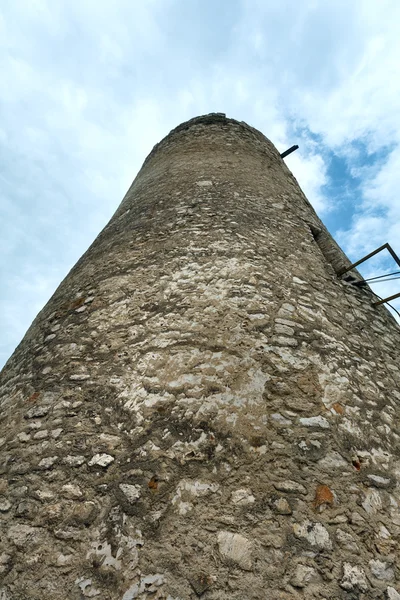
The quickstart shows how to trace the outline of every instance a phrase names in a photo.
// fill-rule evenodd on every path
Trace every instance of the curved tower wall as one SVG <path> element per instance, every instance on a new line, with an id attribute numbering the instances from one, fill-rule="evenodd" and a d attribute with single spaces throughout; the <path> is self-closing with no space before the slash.
<path id="1" fill-rule="evenodd" d="M 150 154 L 112 219 L 65 279 L 35 321 L 1 373 L 0 454 L 0 597 L 5 600 L 40 599 L 185 599 L 399 598 L 400 470 L 399 446 L 400 392 L 400 329 L 384 306 L 374 308 L 372 291 L 346 285 L 335 274 L 350 262 L 327 232 L 273 145 L 254 128 L 217 114 L 196 118 L 174 129 Z"/>

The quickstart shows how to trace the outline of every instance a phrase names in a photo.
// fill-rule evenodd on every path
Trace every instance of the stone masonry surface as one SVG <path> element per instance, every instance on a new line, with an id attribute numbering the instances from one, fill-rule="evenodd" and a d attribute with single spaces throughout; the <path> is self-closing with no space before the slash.
<path id="1" fill-rule="evenodd" d="M 400 328 L 384 306 L 373 307 L 373 292 L 345 284 L 336 273 L 349 262 L 318 218 L 276 149 L 259 131 L 219 114 L 197 117 L 173 130 L 150 154 L 114 216 L 41 311 L 0 375 L 0 600 L 105 600 L 340 599 L 400 599 L 399 554 L 400 524 Z"/>

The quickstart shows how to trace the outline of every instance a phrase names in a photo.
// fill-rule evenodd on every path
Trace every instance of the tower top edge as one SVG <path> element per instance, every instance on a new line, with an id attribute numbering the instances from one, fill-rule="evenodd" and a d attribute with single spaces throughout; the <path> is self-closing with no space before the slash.
<path id="1" fill-rule="evenodd" d="M 196 125 L 211 125 L 218 124 L 225 125 L 232 124 L 237 125 L 253 132 L 265 138 L 265 136 L 258 130 L 250 126 L 246 122 L 227 117 L 225 113 L 215 112 L 217 113 L 210 113 L 194 117 L 180 124 L 171 131 L 164 139 L 165 139 L 179 132 L 190 128 Z"/>
<path id="2" fill-rule="evenodd" d="M 225 113 L 216 112 L 197 116 L 183 122 L 170 131 L 162 140 L 155 145 L 150 153 L 145 160 L 145 164 L 165 145 L 169 142 L 178 134 L 190 129 L 195 126 L 202 125 L 216 125 L 227 126 L 232 125 L 241 128 L 254 135 L 260 141 L 273 145 L 267 137 L 262 132 L 243 121 L 239 121 L 235 119 L 227 117 Z"/>

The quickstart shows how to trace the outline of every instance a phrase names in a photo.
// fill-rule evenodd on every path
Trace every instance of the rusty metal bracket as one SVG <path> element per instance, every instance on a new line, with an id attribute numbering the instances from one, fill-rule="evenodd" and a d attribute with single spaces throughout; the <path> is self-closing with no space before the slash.
<path id="1" fill-rule="evenodd" d="M 383 250 L 387 249 L 390 254 L 400 268 L 400 259 L 392 248 L 389 243 L 386 243 L 356 262 L 352 264 L 348 267 L 341 270 L 338 274 L 339 277 L 343 275 L 369 259 Z M 377 302 L 373 303 L 373 306 L 377 306 L 384 303 L 388 302 L 399 297 L 400 297 L 400 292 L 387 298 L 381 299 Z"/>
<path id="2" fill-rule="evenodd" d="M 338 274 L 338 276 L 341 276 L 364 262 L 373 256 L 385 249 L 387 249 L 400 268 L 400 259 L 397 255 L 392 248 L 388 242 L 356 262 L 352 264 L 348 267 L 342 270 Z"/>
<path id="3" fill-rule="evenodd" d="M 373 306 L 377 306 L 383 303 L 384 303 L 388 302 L 392 300 L 400 297 L 400 292 L 384 299 L 382 299 L 377 302 L 373 303 Z"/>
<path id="4" fill-rule="evenodd" d="M 281 158 L 284 158 L 299 148 L 299 146 L 298 145 L 294 145 L 282 153 L 280 155 Z"/>

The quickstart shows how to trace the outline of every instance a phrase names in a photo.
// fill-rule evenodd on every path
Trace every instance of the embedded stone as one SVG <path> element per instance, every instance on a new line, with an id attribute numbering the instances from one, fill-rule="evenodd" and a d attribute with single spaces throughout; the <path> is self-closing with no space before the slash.
<path id="1" fill-rule="evenodd" d="M 177 490 L 178 494 L 180 495 L 185 492 L 186 492 L 193 496 L 205 496 L 211 493 L 215 493 L 219 488 L 219 484 L 199 481 L 183 480 L 179 482 Z"/>
<path id="2" fill-rule="evenodd" d="M 94 502 L 83 502 L 74 505 L 69 521 L 73 524 L 78 524 L 88 525 L 92 523 L 95 519 L 97 515 L 98 511 L 96 506 Z"/>
<path id="3" fill-rule="evenodd" d="M 37 430 L 41 428 L 42 427 L 42 423 L 43 422 L 34 420 L 28 423 L 28 427 L 32 430 Z"/>
<path id="4" fill-rule="evenodd" d="M 292 510 L 289 503 L 286 499 L 282 497 L 275 500 L 273 503 L 275 509 L 279 514 L 288 515 L 292 513 Z"/>
<path id="5" fill-rule="evenodd" d="M 387 599 L 390 600 L 400 600 L 400 593 L 394 589 L 395 588 L 389 586 L 386 590 Z"/>
<path id="6" fill-rule="evenodd" d="M 157 588 L 161 586 L 165 581 L 164 575 L 159 574 L 149 575 L 140 578 L 140 582 L 132 584 L 126 591 L 122 597 L 122 600 L 133 600 L 137 598 L 143 597 L 143 592 L 146 592 L 146 597 L 149 593 L 153 595 L 156 591 L 157 593 Z M 166 600 L 174 600 L 169 594 Z"/>
<path id="7" fill-rule="evenodd" d="M 299 493 L 304 495 L 308 493 L 306 489 L 303 485 L 296 482 L 295 481 L 287 480 L 288 481 L 278 482 L 274 482 L 274 487 L 279 491 L 287 493 Z"/>
<path id="8" fill-rule="evenodd" d="M 349 468 L 348 464 L 338 452 L 332 451 L 333 452 L 328 452 L 325 456 L 318 461 L 318 466 L 324 470 L 330 471 L 332 469 L 347 469 Z"/>
<path id="9" fill-rule="evenodd" d="M 109 450 L 112 450 L 120 445 L 122 442 L 121 438 L 117 436 L 108 434 L 101 433 L 99 437 L 101 442 L 102 442 L 106 445 Z"/>
<path id="10" fill-rule="evenodd" d="M 66 400 L 60 400 L 54 407 L 54 411 L 58 413 L 59 414 L 63 412 L 63 409 L 67 409 L 71 406 L 71 402 L 70 402 Z"/>
<path id="11" fill-rule="evenodd" d="M 369 564 L 372 575 L 376 578 L 380 580 L 387 581 L 391 581 L 395 578 L 394 570 L 391 564 L 384 562 L 380 560 L 370 560 Z"/>
<path id="12" fill-rule="evenodd" d="M 82 535 L 81 530 L 75 527 L 74 527 L 69 526 L 62 529 L 54 529 L 54 535 L 57 539 L 66 540 L 73 540 L 77 541 L 82 539 Z"/>
<path id="13" fill-rule="evenodd" d="M 28 487 L 26 486 L 17 486 L 17 487 L 10 489 L 9 493 L 10 495 L 16 498 L 21 498 L 25 496 L 28 490 Z"/>
<path id="14" fill-rule="evenodd" d="M 231 500 L 234 504 L 239 505 L 246 505 L 251 504 L 255 502 L 255 498 L 252 493 L 250 489 L 246 488 L 242 488 L 234 491 L 231 494 Z"/>
<path id="15" fill-rule="evenodd" d="M 363 525 L 365 524 L 365 520 L 358 512 L 354 511 L 355 512 L 351 513 L 350 518 L 351 523 L 358 525 Z"/>
<path id="16" fill-rule="evenodd" d="M 51 468 L 57 461 L 59 457 L 58 456 L 54 456 L 52 457 L 48 457 L 44 458 L 39 462 L 38 467 L 44 470 L 47 470 Z"/>
<path id="17" fill-rule="evenodd" d="M 364 497 L 361 504 L 365 511 L 369 514 L 374 514 L 382 510 L 383 506 L 382 499 L 379 492 L 374 489 L 370 489 L 365 492 Z"/>
<path id="18" fill-rule="evenodd" d="M 34 543 L 38 542 L 38 536 L 41 531 L 41 529 L 37 527 L 33 527 L 23 524 L 17 524 L 10 527 L 7 533 L 8 539 L 15 544 L 18 548 L 23 548 L 29 543 Z"/>
<path id="19" fill-rule="evenodd" d="M 378 537 L 385 540 L 389 539 L 391 536 L 391 535 L 388 529 L 382 524 L 381 523 L 379 529 L 378 533 Z"/>
<path id="20" fill-rule="evenodd" d="M 348 591 L 357 591 L 366 592 L 369 587 L 365 574 L 364 570 L 360 567 L 356 565 L 352 565 L 349 563 L 343 563 L 343 576 L 339 586 Z"/>
<path id="21" fill-rule="evenodd" d="M 325 429 L 330 428 L 330 425 L 326 418 L 321 416 L 315 416 L 313 417 L 305 418 L 300 418 L 299 420 L 301 424 L 307 427 L 317 427 Z"/>
<path id="22" fill-rule="evenodd" d="M 103 468 L 105 468 L 111 464 L 115 459 L 114 457 L 108 454 L 103 453 L 101 454 L 95 454 L 92 458 L 88 463 L 89 466 L 99 466 Z"/>
<path id="23" fill-rule="evenodd" d="M 189 581 L 192 587 L 195 592 L 199 597 L 203 595 L 209 588 L 212 582 L 212 578 L 204 573 L 201 573 L 195 577 L 191 578 Z"/>
<path id="24" fill-rule="evenodd" d="M 70 555 L 59 554 L 56 561 L 56 566 L 61 567 L 68 566 L 74 563 L 74 555 L 70 554 Z"/>
<path id="25" fill-rule="evenodd" d="M 85 461 L 85 457 L 81 455 L 67 455 L 63 460 L 64 463 L 70 466 L 77 467 L 82 465 Z"/>
<path id="26" fill-rule="evenodd" d="M 24 461 L 22 462 L 18 462 L 14 464 L 10 467 L 10 474 L 14 474 L 23 475 L 31 471 L 32 469 L 32 465 L 28 462 Z"/>
<path id="27" fill-rule="evenodd" d="M 287 303 L 283 303 L 281 309 L 288 312 L 295 312 L 296 308 L 291 304 Z"/>
<path id="28" fill-rule="evenodd" d="M 340 546 L 351 552 L 358 552 L 359 549 L 352 535 L 342 529 L 338 528 L 335 533 L 336 539 Z"/>
<path id="29" fill-rule="evenodd" d="M 69 483 L 62 486 L 61 491 L 62 494 L 64 498 L 75 500 L 82 498 L 83 495 L 81 490 L 79 486 L 75 484 Z"/>
<path id="30" fill-rule="evenodd" d="M 12 505 L 10 501 L 6 498 L 1 498 L 0 496 L 0 512 L 8 512 L 10 509 Z"/>
<path id="31" fill-rule="evenodd" d="M 74 374 L 70 375 L 69 379 L 73 381 L 84 381 L 90 378 L 90 376 L 89 374 L 81 373 L 76 373 L 78 374 Z"/>
<path id="32" fill-rule="evenodd" d="M 290 581 L 291 585 L 297 588 L 303 588 L 307 586 L 314 578 L 315 581 L 317 575 L 316 570 L 312 568 L 302 564 L 298 564 L 294 573 Z"/>
<path id="33" fill-rule="evenodd" d="M 227 531 L 220 531 L 217 538 L 219 550 L 219 552 L 223 560 L 227 562 L 236 564 L 244 570 L 251 570 L 252 566 L 251 552 L 252 548 L 251 542 L 245 537 L 241 535 Z"/>
<path id="34" fill-rule="evenodd" d="M 298 326 L 302 328 L 303 326 L 298 323 L 296 323 L 292 320 L 290 320 L 282 318 L 276 318 L 275 321 L 275 323 L 277 323 L 289 326 L 290 327 Z M 291 317 L 293 316 L 291 315 L 290 315 Z"/>
<path id="35" fill-rule="evenodd" d="M 42 513 L 45 519 L 51 522 L 59 520 L 63 515 L 64 510 L 64 506 L 60 503 L 53 503 L 55 504 L 50 504 L 45 506 Z"/>
<path id="36" fill-rule="evenodd" d="M 90 578 L 81 577 L 77 579 L 76 578 L 75 582 L 81 590 L 81 595 L 86 598 L 90 598 L 99 596 L 102 592 L 94 586 Z"/>
<path id="37" fill-rule="evenodd" d="M 25 415 L 25 419 L 38 418 L 43 417 L 47 415 L 49 411 L 49 407 L 41 406 L 35 406 L 30 409 L 29 409 Z"/>
<path id="38" fill-rule="evenodd" d="M 129 484 L 120 484 L 119 487 L 127 499 L 130 503 L 134 503 L 140 498 L 141 494 L 141 490 L 140 486 Z"/>
<path id="39" fill-rule="evenodd" d="M 47 437 L 48 435 L 48 430 L 41 430 L 37 432 L 36 432 L 33 437 L 35 439 L 43 439 Z"/>
<path id="40" fill-rule="evenodd" d="M 369 480 L 371 485 L 372 485 L 379 488 L 384 488 L 389 486 L 391 482 L 390 478 L 388 478 L 372 474 L 368 474 L 367 477 Z"/>
<path id="41" fill-rule="evenodd" d="M 275 327 L 275 331 L 277 334 L 288 335 L 286 336 L 291 336 L 294 334 L 294 330 L 292 327 L 288 327 L 287 325 L 280 324 L 276 324 Z"/>
<path id="42" fill-rule="evenodd" d="M 271 444 L 271 448 L 275 450 L 285 450 L 286 448 L 285 444 L 280 443 L 275 441 L 274 440 Z"/>
<path id="43" fill-rule="evenodd" d="M 21 517 L 27 520 L 32 520 L 37 514 L 37 507 L 34 503 L 27 500 L 24 500 L 17 505 L 15 512 L 15 516 Z"/>
<path id="44" fill-rule="evenodd" d="M 271 413 L 271 418 L 277 423 L 284 426 L 287 426 L 292 424 L 292 422 L 290 419 L 286 418 L 282 415 L 279 413 L 273 413 L 272 415 Z"/>
<path id="45" fill-rule="evenodd" d="M 35 490 L 32 494 L 33 497 L 38 499 L 43 502 L 49 501 L 53 500 L 55 496 L 53 492 L 51 490 L 41 489 L 37 489 L 39 490 Z"/>
<path id="46" fill-rule="evenodd" d="M 324 484 L 319 484 L 316 489 L 314 501 L 314 508 L 320 507 L 324 505 L 333 505 L 335 500 L 334 494 L 330 487 Z"/>
<path id="47" fill-rule="evenodd" d="M 4 552 L 0 554 L 0 575 L 6 574 L 5 573 L 10 570 L 11 565 L 12 557 L 9 553 Z M 0 599 L 3 600 L 1 596 L 0 594 Z M 1 592 L 1 587 L 0 590 Z"/>
<path id="48" fill-rule="evenodd" d="M 294 338 L 281 336 L 275 336 L 272 338 L 272 342 L 277 344 L 281 346 L 294 347 L 298 346 L 298 341 Z"/>
<path id="49" fill-rule="evenodd" d="M 320 549 L 332 550 L 332 543 L 328 531 L 321 523 L 317 522 L 313 523 L 309 521 L 305 521 L 301 524 L 293 524 L 293 531 L 295 536 L 308 542 L 313 547 Z"/>

